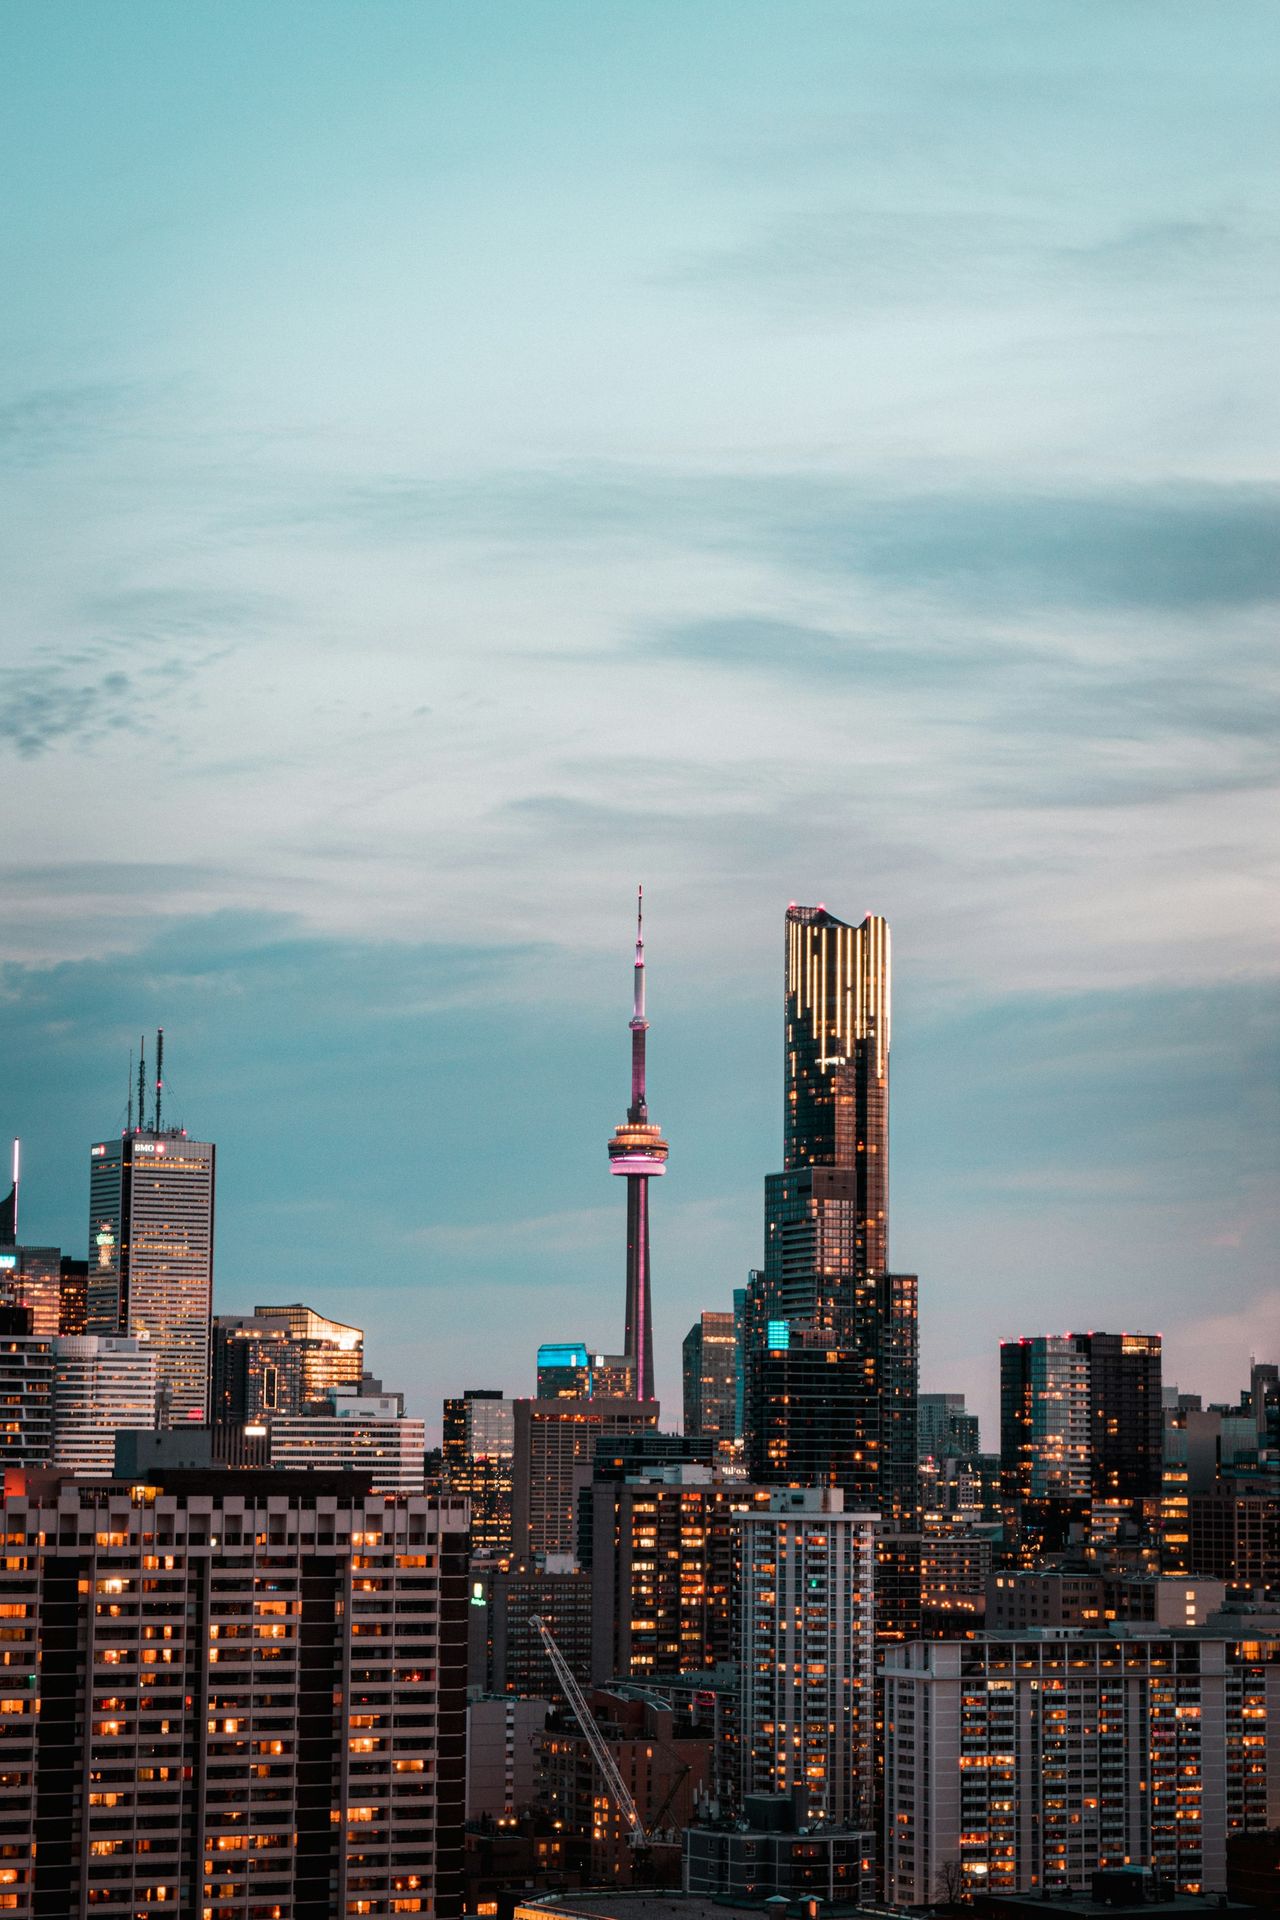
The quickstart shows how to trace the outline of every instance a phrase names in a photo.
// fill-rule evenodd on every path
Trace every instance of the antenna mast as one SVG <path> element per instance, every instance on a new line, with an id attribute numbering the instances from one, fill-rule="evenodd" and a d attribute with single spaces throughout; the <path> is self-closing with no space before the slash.
<path id="1" fill-rule="evenodd" d="M 145 1131 L 145 1036 L 140 1036 L 139 1050 L 137 1091 L 138 1095 L 138 1132 Z"/>
<path id="2" fill-rule="evenodd" d="M 127 1119 L 126 1134 L 133 1134 L 133 1086 L 134 1072 L 133 1053 L 131 1048 L 129 1059 L 129 1068 L 127 1082 Z"/>
<path id="3" fill-rule="evenodd" d="M 161 1101 L 163 1085 L 163 1028 L 157 1029 L 156 1053 L 155 1113 L 154 1130 L 159 1135 L 161 1128 Z"/>

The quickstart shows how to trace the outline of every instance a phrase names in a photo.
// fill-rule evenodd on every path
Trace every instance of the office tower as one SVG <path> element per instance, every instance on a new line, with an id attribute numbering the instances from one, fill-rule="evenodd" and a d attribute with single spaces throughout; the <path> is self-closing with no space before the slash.
<path id="1" fill-rule="evenodd" d="M 142 1342 L 127 1336 L 62 1336 L 53 1341 L 51 1466 L 60 1471 L 95 1477 L 110 1477 L 114 1474 L 116 1434 L 121 1431 L 153 1431 L 156 1425 L 157 1362 L 155 1353 Z"/>
<path id="2" fill-rule="evenodd" d="M 1028 1500 L 1088 1500 L 1091 1490 L 1090 1453 L 1090 1416 L 1088 1363 L 1070 1334 L 1002 1342 L 1000 1349 L 1001 1407 L 1001 1466 L 1004 1497 L 1011 1509 Z"/>
<path id="3" fill-rule="evenodd" d="M 741 1514 L 741 1570 L 738 1611 L 740 1789 L 743 1794 L 800 1792 L 803 1822 L 866 1826 L 873 1800 L 873 1732 L 875 1515 L 845 1510 L 840 1489 L 775 1490 L 767 1506 Z"/>
<path id="4" fill-rule="evenodd" d="M 623 1478 L 607 1478 L 599 1466 L 585 1498 L 589 1502 L 592 1599 L 592 1679 L 600 1684 L 615 1678 L 644 1682 L 681 1673 L 706 1671 L 734 1657 L 732 1602 L 738 1519 L 743 1511 L 769 1505 L 771 1490 L 724 1478 L 708 1465 L 683 1463 L 653 1467 Z"/>
<path id="5" fill-rule="evenodd" d="M 635 1362 L 634 1399 L 646 1403 L 655 1400 L 652 1330 L 648 1184 L 651 1178 L 664 1175 L 669 1148 L 658 1127 L 649 1123 L 646 1099 L 646 1067 L 645 968 L 642 929 L 642 889 L 638 901 L 631 1036 L 631 1099 L 625 1123 L 617 1127 L 608 1144 L 611 1174 L 627 1179 L 627 1242 L 624 1350 Z"/>
<path id="6" fill-rule="evenodd" d="M 703 1311 L 683 1341 L 684 1428 L 687 1434 L 706 1435 L 730 1442 L 736 1435 L 737 1343 L 733 1313 Z"/>
<path id="7" fill-rule="evenodd" d="M 373 1489 L 419 1494 L 423 1492 L 426 1442 L 425 1422 L 402 1414 L 403 1397 L 396 1394 L 360 1393 L 331 1389 L 321 1403 L 309 1403 L 296 1414 L 274 1414 L 267 1420 L 270 1464 L 276 1471 L 353 1472 L 368 1476 Z"/>
<path id="8" fill-rule="evenodd" d="M 253 1318 L 278 1322 L 284 1327 L 301 1356 L 303 1402 L 321 1404 L 330 1390 L 358 1389 L 364 1373 L 364 1335 L 361 1329 L 328 1318 L 299 1302 L 286 1305 L 256 1305 Z"/>
<path id="9" fill-rule="evenodd" d="M 599 1438 L 657 1426 L 659 1409 L 657 1401 L 595 1399 L 589 1400 L 514 1400 L 513 1506 L 512 1545 L 517 1560 L 531 1564 L 537 1556 L 575 1554 L 577 1534 L 576 1510 L 579 1490 L 590 1481 L 595 1444 Z"/>
<path id="10" fill-rule="evenodd" d="M 87 1296 L 88 1262 L 64 1255 L 60 1263 L 60 1280 L 59 1333 L 65 1335 L 81 1335 L 87 1333 Z"/>
<path id="11" fill-rule="evenodd" d="M 1151 1867 L 1181 1894 L 1223 1891 L 1228 1834 L 1263 1830 L 1275 1820 L 1280 1752 L 1267 1732 L 1280 1708 L 1280 1648 L 1273 1639 L 1231 1640 L 1202 1629 L 1177 1632 L 1135 1627 L 1067 1638 L 1026 1635 L 893 1647 L 885 1655 L 885 1895 L 892 1905 L 926 1904 L 949 1882 L 961 1896 L 1032 1893 L 1042 1897 L 1088 1887 L 1096 1868 Z"/>
<path id="12" fill-rule="evenodd" d="M 1158 1498 L 1161 1490 L 1162 1436 L 1162 1364 L 1160 1335 L 1091 1333 L 1074 1335 L 1075 1344 L 1087 1362 L 1090 1417 L 1089 1438 L 1092 1492 L 1096 1498 L 1137 1500 Z"/>
<path id="13" fill-rule="evenodd" d="M 89 1333 L 130 1336 L 146 1341 L 156 1355 L 161 1417 L 166 1425 L 208 1418 L 216 1150 L 212 1143 L 190 1140 L 182 1129 L 160 1127 L 160 1076 L 151 1123 L 141 1123 L 143 1081 L 140 1069 L 140 1125 L 116 1139 L 91 1146 L 88 1307 Z"/>
<path id="14" fill-rule="evenodd" d="M 1191 1494 L 1189 1505 L 1189 1562 L 1194 1573 L 1258 1588 L 1280 1587 L 1280 1491 L 1272 1475 L 1220 1481 L 1208 1492 Z"/>
<path id="15" fill-rule="evenodd" d="M 917 1420 L 917 1447 L 920 1458 L 938 1461 L 953 1457 L 967 1459 L 976 1456 L 980 1450 L 979 1418 L 966 1410 L 965 1397 L 960 1393 L 921 1393 L 918 1397 Z"/>
<path id="16" fill-rule="evenodd" d="M 52 1341 L 31 1334 L 31 1313 L 24 1307 L 0 1305 L 0 1469 L 45 1467 L 52 1444 L 52 1386 L 53 1366 Z"/>
<path id="17" fill-rule="evenodd" d="M 369 1496 L 348 1479 L 300 1483 L 285 1475 L 174 1475 L 145 1486 L 91 1487 L 46 1474 L 5 1488 L 6 1594 L 22 1637 L 20 1674 L 8 1669 L 0 1823 L 5 1836 L 4 1867 L 16 1914 L 82 1920 L 99 1914 L 212 1915 L 224 1920 L 279 1913 L 293 1920 L 329 1920 L 334 1914 L 460 1914 L 464 1785 L 465 1541 L 461 1511 L 413 1497 Z"/>
<path id="18" fill-rule="evenodd" d="M 590 1352 L 583 1342 L 546 1342 L 538 1347 L 536 1398 L 541 1399 L 589 1399 L 595 1397 L 622 1399 L 634 1399 L 635 1363 L 630 1355 L 611 1355 Z"/>
<path id="19" fill-rule="evenodd" d="M 472 1554 L 510 1554 L 512 1539 L 512 1490 L 514 1443 L 514 1407 L 499 1391 L 473 1389 L 444 1401 L 442 1465 L 445 1486 L 452 1495 L 468 1500 L 471 1515 L 470 1540 Z"/>
<path id="20" fill-rule="evenodd" d="M 258 1424 L 277 1414 L 299 1413 L 305 1402 L 303 1351 L 281 1320 L 255 1316 L 215 1315 L 212 1326 L 212 1367 L 211 1418 L 214 1423 Z"/>
<path id="21" fill-rule="evenodd" d="M 787 1328 L 792 1345 L 848 1354 L 851 1381 L 856 1375 L 855 1437 L 835 1471 L 821 1476 L 845 1485 L 851 1501 L 874 1505 L 892 1531 L 911 1531 L 917 1518 L 916 1453 L 917 1314 L 915 1277 L 888 1272 L 888 1147 L 890 1015 L 890 946 L 888 925 L 876 915 L 853 928 L 819 908 L 791 906 L 786 914 L 784 1170 L 766 1178 L 765 1267 L 751 1276 L 745 1310 L 747 1451 L 752 1452 L 751 1409 L 769 1398 L 769 1390 L 753 1379 L 769 1354 L 782 1350 L 780 1329 Z M 867 1502 L 867 1475 L 875 1490 Z"/>

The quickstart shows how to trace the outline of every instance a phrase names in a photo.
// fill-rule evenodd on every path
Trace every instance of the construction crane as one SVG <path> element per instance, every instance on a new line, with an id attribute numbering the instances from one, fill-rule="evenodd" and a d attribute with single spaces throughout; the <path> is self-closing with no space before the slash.
<path id="1" fill-rule="evenodd" d="M 557 1678 L 587 1741 L 606 1790 L 613 1800 L 628 1828 L 629 1844 L 636 1849 L 646 1849 L 651 1845 L 655 1830 L 667 1811 L 688 1770 L 687 1766 L 675 1779 L 651 1827 L 645 1827 L 633 1798 L 602 1735 L 579 1683 L 565 1659 L 545 1621 L 534 1615 L 530 1622 L 538 1631 Z"/>

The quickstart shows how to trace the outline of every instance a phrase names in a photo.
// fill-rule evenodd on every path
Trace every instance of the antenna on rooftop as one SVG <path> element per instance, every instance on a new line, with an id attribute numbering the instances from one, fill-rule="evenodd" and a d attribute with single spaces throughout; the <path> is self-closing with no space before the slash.
<path id="1" fill-rule="evenodd" d="M 131 1048 L 129 1058 L 129 1068 L 127 1082 L 127 1119 L 126 1134 L 133 1134 L 133 1090 L 134 1070 L 133 1053 Z"/>
<path id="2" fill-rule="evenodd" d="M 145 1130 L 145 1036 L 140 1036 L 138 1068 L 138 1128 L 140 1132 Z"/>
<path id="3" fill-rule="evenodd" d="M 155 1115 L 154 1130 L 158 1135 L 161 1129 L 161 1101 L 163 1085 L 163 1028 L 157 1029 L 156 1052 Z"/>

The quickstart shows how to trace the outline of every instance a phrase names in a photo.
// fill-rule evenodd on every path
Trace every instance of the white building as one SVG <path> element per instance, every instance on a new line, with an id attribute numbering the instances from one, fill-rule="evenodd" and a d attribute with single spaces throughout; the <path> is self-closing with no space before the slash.
<path id="1" fill-rule="evenodd" d="M 876 1515 L 843 1511 L 843 1492 L 827 1488 L 773 1491 L 769 1506 L 741 1514 L 742 1566 L 738 1620 L 740 1783 L 743 1794 L 803 1792 L 803 1820 L 844 1826 L 866 1824 L 873 1797 L 874 1586 Z"/>
<path id="2" fill-rule="evenodd" d="M 275 1416 L 270 1422 L 270 1465 L 276 1469 L 362 1472 L 369 1474 L 375 1491 L 421 1492 L 424 1485 L 426 1434 L 424 1421 L 400 1415 L 400 1396 L 392 1394 L 359 1394 L 331 1388 L 322 1405 L 295 1416 Z"/>
<path id="3" fill-rule="evenodd" d="M 1086 1888 L 1095 1868 L 1128 1865 L 1153 1868 L 1184 1894 L 1225 1890 L 1227 1836 L 1280 1823 L 1280 1643 L 1131 1624 L 1102 1633 L 1065 1630 L 888 1648 L 885 1655 L 885 1894 L 893 1905 L 925 1904 L 958 1883 L 966 1893 L 1045 1893 Z"/>
<path id="4" fill-rule="evenodd" d="M 122 1430 L 153 1430 L 156 1421 L 157 1361 L 154 1350 L 131 1336 L 61 1336 L 53 1342 L 52 1441 L 50 1464 L 59 1470 L 107 1479 L 114 1474 L 115 1434 Z"/>

